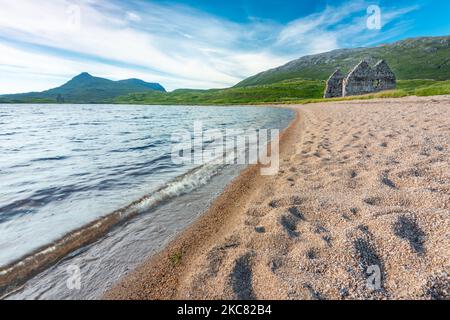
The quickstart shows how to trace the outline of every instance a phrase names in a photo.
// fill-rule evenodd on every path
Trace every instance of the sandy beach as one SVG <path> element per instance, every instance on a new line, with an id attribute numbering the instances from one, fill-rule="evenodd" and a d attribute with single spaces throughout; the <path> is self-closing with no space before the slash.
<path id="1" fill-rule="evenodd" d="M 260 176 L 259 166 L 250 166 L 228 186 L 207 211 L 164 249 L 127 276 L 104 296 L 109 299 L 428 299 L 449 298 L 448 288 L 450 265 L 450 95 L 426 98 L 410 97 L 395 99 L 361 100 L 289 106 L 297 111 L 297 117 L 280 137 L 280 173 L 275 176 Z M 369 287 L 367 279 L 378 270 L 380 283 L 376 288 Z"/>

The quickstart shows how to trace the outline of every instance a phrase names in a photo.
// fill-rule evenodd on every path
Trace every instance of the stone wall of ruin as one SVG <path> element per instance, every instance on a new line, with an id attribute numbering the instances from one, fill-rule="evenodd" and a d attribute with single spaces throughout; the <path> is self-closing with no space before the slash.
<path id="1" fill-rule="evenodd" d="M 338 69 L 331 75 L 327 82 L 324 94 L 324 98 L 342 97 L 343 93 L 342 91 L 343 89 L 343 82 L 344 76 L 339 69 Z"/>
<path id="2" fill-rule="evenodd" d="M 366 61 L 362 61 L 350 72 L 344 80 L 343 85 L 343 96 L 359 95 L 374 92 L 375 90 L 374 84 L 375 74 Z"/>
<path id="3" fill-rule="evenodd" d="M 375 82 L 374 86 L 376 91 L 391 90 L 396 88 L 396 79 L 395 75 L 391 70 L 388 65 L 383 59 L 376 64 L 374 68 L 375 78 Z"/>

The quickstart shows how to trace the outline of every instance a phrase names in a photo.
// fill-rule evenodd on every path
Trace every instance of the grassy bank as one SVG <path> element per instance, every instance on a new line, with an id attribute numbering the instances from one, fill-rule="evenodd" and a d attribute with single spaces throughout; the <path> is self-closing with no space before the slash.
<path id="1" fill-rule="evenodd" d="M 119 97 L 112 101 L 113 103 L 130 104 L 153 104 L 170 105 L 177 104 L 200 105 L 256 104 L 279 103 L 306 103 L 326 101 L 331 100 L 322 98 L 325 85 L 325 81 L 295 79 L 293 80 L 288 80 L 268 85 L 262 85 L 246 87 L 236 87 L 224 89 L 200 90 L 177 90 L 167 93 L 156 92 L 148 93 L 137 93 Z M 450 94 L 450 80 L 445 81 L 425 80 L 402 80 L 398 81 L 397 89 L 361 96 L 333 99 L 334 101 L 339 100 L 366 99 L 380 98 L 401 97 L 412 95 L 423 96 Z"/>
<path id="2" fill-rule="evenodd" d="M 325 84 L 323 81 L 295 79 L 267 85 L 221 89 L 201 90 L 182 89 L 167 93 L 151 92 L 153 93 L 136 93 L 120 97 L 114 100 L 115 103 L 146 104 L 163 104 L 168 105 L 172 104 L 207 105 L 242 104 L 251 104 L 281 102 L 290 102 L 308 98 L 320 98 L 323 94 Z"/>

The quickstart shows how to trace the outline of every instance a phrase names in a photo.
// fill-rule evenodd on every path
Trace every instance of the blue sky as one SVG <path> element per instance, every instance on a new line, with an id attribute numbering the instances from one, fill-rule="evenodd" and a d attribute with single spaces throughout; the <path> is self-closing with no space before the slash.
<path id="1" fill-rule="evenodd" d="M 361 0 L 347 1 L 313 0 L 280 1 L 270 0 L 190 0 L 178 1 L 156 0 L 151 1 L 89 0 L 22 0 L 18 1 L 0 0 L 0 94 L 43 90 L 60 85 L 72 77 L 85 71 L 95 75 L 116 80 L 134 77 L 153 82 L 159 82 L 170 90 L 178 88 L 214 88 L 230 86 L 247 77 L 264 70 L 275 67 L 302 56 L 347 47 L 372 46 L 409 37 L 450 35 L 450 25 L 448 17 L 450 2 L 446 0 L 417 0 L 379 1 Z M 367 21 L 374 13 L 366 10 L 375 4 L 380 9 L 381 25 L 375 29 L 367 27 Z"/>

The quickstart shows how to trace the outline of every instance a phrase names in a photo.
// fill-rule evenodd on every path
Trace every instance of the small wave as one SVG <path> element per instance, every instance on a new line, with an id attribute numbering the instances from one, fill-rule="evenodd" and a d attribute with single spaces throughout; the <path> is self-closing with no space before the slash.
<path id="1" fill-rule="evenodd" d="M 134 151 L 141 151 L 146 150 L 152 148 L 154 148 L 156 145 L 153 143 L 149 143 L 149 144 L 141 146 L 126 148 L 112 150 L 111 152 L 116 153 L 124 153 Z"/>
<path id="2" fill-rule="evenodd" d="M 152 119 L 152 117 L 146 116 L 140 116 L 131 118 L 133 120 L 148 120 Z"/>
<path id="3" fill-rule="evenodd" d="M 183 175 L 161 188 L 153 194 L 142 198 L 136 206 L 142 212 L 149 209 L 153 206 L 171 198 L 188 193 L 207 183 L 223 169 L 224 165 L 210 164 L 206 164 L 194 169 Z"/>
<path id="4" fill-rule="evenodd" d="M 119 153 L 136 151 L 140 151 L 158 147 L 159 146 L 168 143 L 168 141 L 166 140 L 161 139 L 159 140 L 154 140 L 149 143 L 139 146 L 130 147 L 111 150 L 110 152 Z M 139 141 L 145 141 L 150 139 L 151 138 L 147 137 L 146 138 L 132 139 L 124 141 L 125 143 L 129 143 Z"/>
<path id="5" fill-rule="evenodd" d="M 76 153 L 83 152 L 87 152 L 99 150 L 96 148 L 75 148 L 70 151 L 74 152 L 78 152 Z"/>
<path id="6" fill-rule="evenodd" d="M 50 161 L 59 161 L 68 159 L 70 157 L 64 156 L 57 156 L 55 157 L 49 157 L 39 158 L 31 160 L 31 162 L 35 162 Z"/>
<path id="7" fill-rule="evenodd" d="M 29 167 L 32 165 L 28 163 L 26 164 L 19 164 L 11 166 L 10 169 L 14 169 L 23 168 Z M 11 150 L 17 152 L 21 150 Z"/>
<path id="8" fill-rule="evenodd" d="M 92 122 L 87 122 L 86 125 L 94 126 L 98 126 L 106 124 L 106 122 L 99 121 L 96 121 Z"/>
<path id="9" fill-rule="evenodd" d="M 16 132 L 11 132 L 7 133 L 0 133 L 0 136 L 12 136 L 16 134 Z"/>
<path id="10" fill-rule="evenodd" d="M 167 143 L 167 141 L 161 140 L 157 140 L 155 141 L 151 141 L 153 142 L 142 146 L 137 147 L 133 147 L 129 148 L 129 150 L 134 151 L 144 150 L 149 148 L 153 148 L 163 144 Z"/>
<path id="11" fill-rule="evenodd" d="M 37 208 L 43 207 L 50 203 L 68 198 L 78 192 L 86 191 L 91 189 L 94 187 L 89 187 L 79 184 L 75 185 L 68 185 L 60 187 L 47 188 L 38 190 L 25 198 L 17 200 L 0 207 L 0 223 L 3 223 L 17 217 L 31 214 L 35 212 Z"/>

